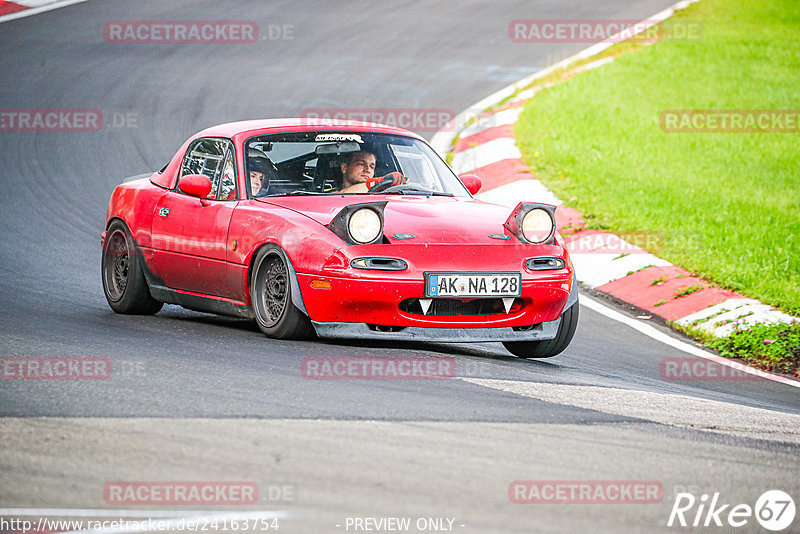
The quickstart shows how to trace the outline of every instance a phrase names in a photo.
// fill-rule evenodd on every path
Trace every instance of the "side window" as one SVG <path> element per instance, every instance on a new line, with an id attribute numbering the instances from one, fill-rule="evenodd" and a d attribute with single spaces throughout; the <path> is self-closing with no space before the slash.
<path id="1" fill-rule="evenodd" d="M 206 176 L 211 180 L 212 186 L 211 190 L 206 198 L 215 199 L 219 189 L 223 166 L 223 160 L 227 146 L 230 142 L 223 139 L 217 139 L 207 138 L 198 140 L 191 145 L 184 158 L 182 166 L 181 177 L 191 174 L 201 174 Z"/>

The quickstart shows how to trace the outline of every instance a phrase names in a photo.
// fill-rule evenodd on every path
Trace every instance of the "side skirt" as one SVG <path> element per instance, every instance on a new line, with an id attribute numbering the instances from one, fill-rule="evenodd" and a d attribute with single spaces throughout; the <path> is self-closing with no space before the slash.
<path id="1" fill-rule="evenodd" d="M 150 292 L 154 299 L 169 304 L 176 304 L 191 310 L 235 317 L 250 319 L 255 319 L 255 315 L 250 307 L 220 298 L 189 293 L 178 290 L 169 289 L 163 286 L 158 286 L 150 285 Z"/>
<path id="2" fill-rule="evenodd" d="M 163 303 L 174 304 L 196 311 L 249 319 L 256 319 L 251 307 L 227 299 L 177 290 L 168 288 L 161 277 L 152 272 L 144 259 L 141 248 L 137 246 L 138 251 L 146 281 L 153 298 Z"/>

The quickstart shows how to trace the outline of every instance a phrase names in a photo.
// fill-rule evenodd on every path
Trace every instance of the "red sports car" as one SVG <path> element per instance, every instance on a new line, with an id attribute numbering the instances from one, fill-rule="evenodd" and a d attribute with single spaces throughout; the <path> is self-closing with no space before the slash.
<path id="1" fill-rule="evenodd" d="M 112 194 L 102 237 L 102 283 L 111 309 L 122 314 L 154 314 L 167 302 L 195 310 L 255 319 L 263 333 L 278 338 L 322 337 L 467 342 L 501 341 L 514 355 L 533 358 L 552 357 L 568 347 L 578 321 L 578 295 L 572 267 L 564 242 L 555 230 L 553 205 L 521 202 L 513 209 L 474 199 L 482 182 L 474 175 L 457 176 L 422 137 L 401 129 L 369 123 L 299 119 L 240 121 L 213 127 L 192 136 L 165 167 L 152 175 L 120 184 Z"/>

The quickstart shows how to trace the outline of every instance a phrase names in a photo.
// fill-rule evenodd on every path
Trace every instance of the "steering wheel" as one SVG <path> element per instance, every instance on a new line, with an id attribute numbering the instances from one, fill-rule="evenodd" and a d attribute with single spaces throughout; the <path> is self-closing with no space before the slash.
<path id="1" fill-rule="evenodd" d="M 366 186 L 368 190 L 368 193 L 376 193 L 381 192 L 393 186 L 405 184 L 408 182 L 408 178 L 399 172 L 392 172 L 382 177 L 375 177 L 371 178 L 366 181 Z"/>

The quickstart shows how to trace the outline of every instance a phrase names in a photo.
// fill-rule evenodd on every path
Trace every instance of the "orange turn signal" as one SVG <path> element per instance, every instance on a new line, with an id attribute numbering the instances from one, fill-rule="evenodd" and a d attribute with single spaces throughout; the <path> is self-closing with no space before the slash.
<path id="1" fill-rule="evenodd" d="M 310 282 L 310 287 L 317 289 L 331 289 L 332 283 L 327 280 L 315 279 Z"/>

